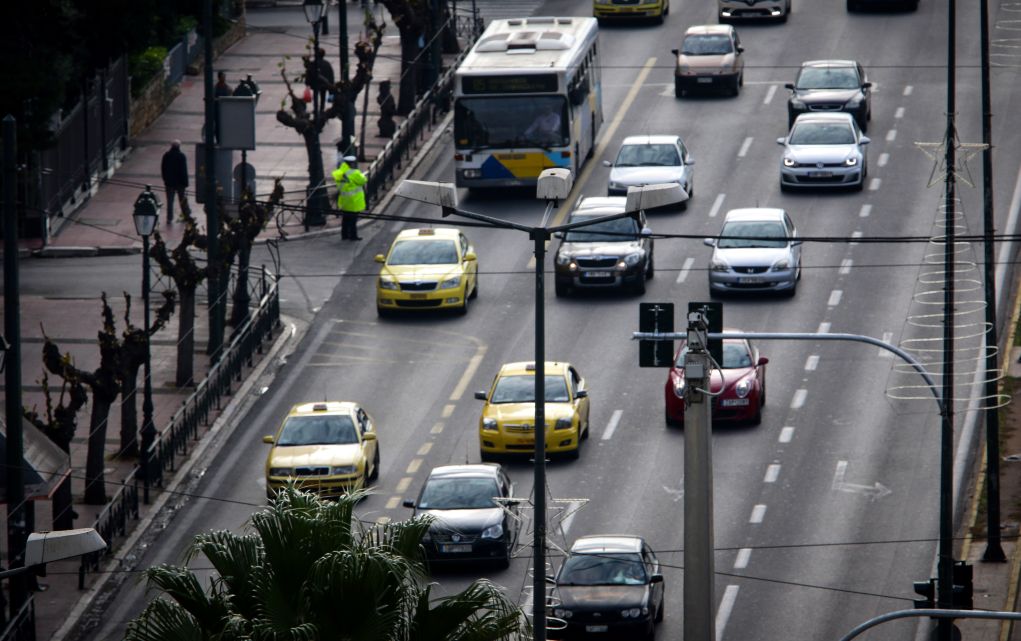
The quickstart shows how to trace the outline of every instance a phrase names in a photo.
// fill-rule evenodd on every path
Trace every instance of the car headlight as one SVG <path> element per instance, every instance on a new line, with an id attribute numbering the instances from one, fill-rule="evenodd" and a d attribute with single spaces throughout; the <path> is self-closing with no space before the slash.
<path id="1" fill-rule="evenodd" d="M 686 384 L 684 377 L 678 377 L 675 382 L 674 387 L 674 391 L 675 395 L 679 398 L 683 398 Z"/>
<path id="2" fill-rule="evenodd" d="M 863 97 L 859 95 L 852 98 L 845 104 L 845 108 L 850 109 L 857 109 L 862 105 Z"/>
<path id="3" fill-rule="evenodd" d="M 691 74 L 691 69 L 690 65 L 677 65 L 677 72 L 683 75 Z"/>
<path id="4" fill-rule="evenodd" d="M 783 159 L 783 163 L 785 167 L 794 167 L 798 164 L 797 163 L 794 159 L 785 156 Z"/>
<path id="5" fill-rule="evenodd" d="M 790 268 L 790 257 L 785 257 L 778 260 L 772 265 L 771 270 L 776 271 L 785 270 Z"/>
<path id="6" fill-rule="evenodd" d="M 851 167 L 856 166 L 858 161 L 856 156 L 851 156 L 845 160 L 845 165 L 849 167 Z"/>
<path id="7" fill-rule="evenodd" d="M 292 474 L 292 468 L 284 467 L 271 467 L 268 474 L 272 477 L 291 476 Z"/>
<path id="8" fill-rule="evenodd" d="M 727 64 L 722 64 L 720 67 L 720 73 L 725 73 L 730 72 L 734 70 L 734 65 L 731 63 Z"/>
<path id="9" fill-rule="evenodd" d="M 717 257 L 713 257 L 710 263 L 710 270 L 717 272 L 729 272 L 729 265 L 723 260 Z"/>
<path id="10" fill-rule="evenodd" d="M 801 100 L 795 99 L 791 99 L 789 104 L 792 109 L 801 110 L 806 110 L 806 104 Z"/>
<path id="11" fill-rule="evenodd" d="M 499 523 L 486 528 L 481 534 L 481 538 L 486 539 L 498 539 L 502 537 L 504 532 L 502 524 Z"/>
<path id="12" fill-rule="evenodd" d="M 455 288 L 459 286 L 461 281 L 461 276 L 455 276 L 455 277 L 444 280 L 439 283 L 438 289 L 450 289 Z"/>
<path id="13" fill-rule="evenodd" d="M 391 277 L 380 277 L 379 281 L 379 285 L 380 289 L 391 290 L 400 290 L 399 284 L 396 280 Z"/>
<path id="14" fill-rule="evenodd" d="M 563 619 L 568 619 L 572 617 L 573 613 L 571 610 L 563 608 L 554 608 L 553 613 L 555 617 Z"/>
<path id="15" fill-rule="evenodd" d="M 430 532 L 427 531 L 421 538 L 421 542 L 427 544 L 432 542 L 432 538 Z"/>
<path id="16" fill-rule="evenodd" d="M 334 466 L 330 468 L 330 475 L 348 475 L 355 474 L 358 470 L 357 466 L 353 465 L 346 465 L 344 466 Z"/>
<path id="17" fill-rule="evenodd" d="M 570 429 L 572 426 L 572 419 L 568 417 L 558 418 L 555 424 L 555 429 L 559 430 L 562 429 Z"/>
<path id="18" fill-rule="evenodd" d="M 492 418 L 484 418 L 482 422 L 482 428 L 486 430 L 497 431 L 497 421 Z"/>
<path id="19" fill-rule="evenodd" d="M 566 265 L 571 261 L 571 257 L 566 253 L 557 253 L 555 260 L 557 265 Z"/>
<path id="20" fill-rule="evenodd" d="M 638 618 L 638 617 L 648 613 L 647 608 L 634 607 L 620 611 L 623 618 Z"/>
<path id="21" fill-rule="evenodd" d="M 751 390 L 751 381 L 750 377 L 746 377 L 737 383 L 734 388 L 735 392 L 739 398 L 745 398 Z"/>
<path id="22" fill-rule="evenodd" d="M 639 252 L 626 255 L 624 259 L 625 264 L 632 267 L 638 265 L 641 261 L 643 257 L 643 254 Z"/>
<path id="23" fill-rule="evenodd" d="M 608 188 L 611 190 L 624 190 L 628 187 L 622 184 L 617 182 L 612 181 L 608 183 Z"/>

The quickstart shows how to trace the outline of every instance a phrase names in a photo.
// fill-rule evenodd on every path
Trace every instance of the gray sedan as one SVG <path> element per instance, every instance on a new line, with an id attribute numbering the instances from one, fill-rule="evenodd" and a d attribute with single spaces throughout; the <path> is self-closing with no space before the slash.
<path id="1" fill-rule="evenodd" d="M 868 171 L 865 147 L 871 140 L 862 133 L 853 117 L 847 113 L 807 113 L 798 116 L 788 136 L 777 139 L 777 143 L 784 147 L 780 165 L 780 187 L 782 191 L 802 187 L 846 187 L 861 191 Z"/>
<path id="2" fill-rule="evenodd" d="M 784 210 L 773 208 L 743 208 L 727 212 L 719 238 L 704 238 L 706 245 L 714 248 L 708 272 L 710 296 L 733 292 L 780 292 L 794 296 L 801 273 L 801 241 L 797 237 L 797 231 L 792 220 Z"/>
<path id="3" fill-rule="evenodd" d="M 628 187 L 667 183 L 679 183 L 689 198 L 693 195 L 694 179 L 694 159 L 679 135 L 638 135 L 625 138 L 613 162 L 605 161 L 603 165 L 611 168 L 607 192 L 611 196 L 627 196 Z M 685 209 L 686 201 L 681 203 L 680 208 Z"/>

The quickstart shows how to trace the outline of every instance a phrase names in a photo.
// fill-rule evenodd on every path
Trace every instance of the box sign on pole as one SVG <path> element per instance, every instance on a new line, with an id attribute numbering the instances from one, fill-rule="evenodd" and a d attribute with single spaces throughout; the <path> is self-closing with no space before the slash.
<path id="1" fill-rule="evenodd" d="M 639 332 L 669 333 L 674 331 L 674 303 L 640 303 Z M 673 359 L 674 345 L 673 340 L 639 340 L 639 360 L 640 367 L 671 367 Z"/>
<path id="2" fill-rule="evenodd" d="M 706 319 L 709 333 L 723 333 L 723 304 L 719 302 L 689 302 L 688 304 L 688 313 L 698 312 L 702 312 Z M 712 358 L 720 368 L 723 366 L 723 343 L 722 339 L 715 339 L 709 338 L 707 342 L 707 348 Z"/>

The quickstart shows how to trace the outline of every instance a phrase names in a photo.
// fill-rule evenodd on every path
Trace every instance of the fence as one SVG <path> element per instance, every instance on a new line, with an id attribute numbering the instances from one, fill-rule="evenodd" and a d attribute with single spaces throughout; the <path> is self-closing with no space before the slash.
<path id="1" fill-rule="evenodd" d="M 203 42 L 202 38 L 195 30 L 191 30 L 180 39 L 182 40 L 170 49 L 165 64 L 165 82 L 167 87 L 175 85 L 181 81 L 188 67 L 202 52 Z"/>
<path id="2" fill-rule="evenodd" d="M 0 636 L 0 641 L 35 641 L 36 637 L 35 628 L 35 613 L 33 596 L 29 594 L 25 602 L 13 618 L 6 626 Z"/>

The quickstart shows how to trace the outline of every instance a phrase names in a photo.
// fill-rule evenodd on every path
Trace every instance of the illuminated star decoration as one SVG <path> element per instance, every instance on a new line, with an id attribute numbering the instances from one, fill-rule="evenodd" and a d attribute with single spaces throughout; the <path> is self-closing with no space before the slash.
<path id="1" fill-rule="evenodd" d="M 547 544 L 561 554 L 566 555 L 566 534 L 563 523 L 579 511 L 590 500 L 586 498 L 554 498 L 547 485 Z M 492 498 L 510 517 L 519 524 L 525 523 L 525 519 L 519 510 L 534 510 L 534 496 L 530 496 L 527 502 L 517 498 L 506 499 L 499 497 Z M 519 556 L 522 550 L 527 547 L 531 547 L 530 540 L 523 543 L 522 539 L 534 534 L 535 519 L 528 519 L 529 527 L 523 534 L 519 534 L 518 543 L 511 556 Z M 553 541 L 555 535 L 560 541 Z"/>
<path id="2" fill-rule="evenodd" d="M 953 135 L 955 154 L 956 166 L 953 170 L 953 174 L 957 179 L 970 187 L 975 187 L 967 161 L 989 146 L 983 143 L 960 143 L 956 130 Z M 930 188 L 946 179 L 948 171 L 946 164 L 946 140 L 939 142 L 915 142 L 914 144 L 934 162 L 927 185 Z"/>

